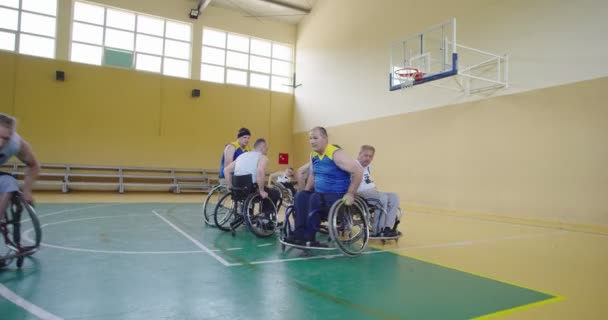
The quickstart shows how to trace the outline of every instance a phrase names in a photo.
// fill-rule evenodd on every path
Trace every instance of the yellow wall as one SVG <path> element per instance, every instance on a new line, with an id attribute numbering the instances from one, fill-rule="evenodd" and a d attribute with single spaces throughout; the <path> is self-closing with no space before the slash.
<path id="1" fill-rule="evenodd" d="M 563 0 L 461 0 L 457 1 L 435 0 L 418 1 L 410 0 L 318 0 L 312 12 L 298 27 L 296 72 L 298 81 L 304 85 L 295 90 L 296 98 L 294 128 L 297 133 L 316 125 L 332 126 L 485 98 L 484 95 L 466 95 L 448 90 L 437 89 L 429 85 L 418 86 L 405 93 L 388 91 L 389 44 L 454 17 L 457 21 L 457 43 L 499 54 L 509 54 L 510 88 L 491 93 L 496 95 L 509 94 L 608 76 L 608 44 L 604 30 L 608 30 L 608 1 L 602 0 L 567 1 Z M 447 84 L 452 84 L 453 79 L 446 79 Z"/>
<path id="2" fill-rule="evenodd" d="M 237 129 L 243 126 L 250 128 L 254 138 L 266 137 L 270 144 L 272 169 L 277 168 L 278 152 L 291 152 L 293 95 L 237 86 L 223 85 L 113 68 L 91 66 L 64 61 L 42 59 L 0 52 L 0 65 L 3 71 L 0 76 L 0 110 L 14 115 L 19 119 L 18 132 L 31 143 L 41 162 L 91 164 L 205 168 L 217 168 L 224 143 L 235 140 Z M 66 82 L 59 82 L 54 80 L 55 70 L 65 70 Z M 193 88 L 201 89 L 201 97 L 197 99 L 190 96 Z"/>
<path id="3" fill-rule="evenodd" d="M 355 158 L 360 144 L 373 144 L 377 149 L 373 173 L 381 189 L 400 193 L 403 203 L 474 213 L 484 213 L 592 224 L 608 224 L 608 145 L 607 141 L 608 133 L 608 78 L 603 78 L 445 107 L 381 118 L 328 128 L 331 142 L 340 145 Z M 310 149 L 307 144 L 306 133 L 299 133 L 294 136 L 297 165 L 304 162 Z"/>

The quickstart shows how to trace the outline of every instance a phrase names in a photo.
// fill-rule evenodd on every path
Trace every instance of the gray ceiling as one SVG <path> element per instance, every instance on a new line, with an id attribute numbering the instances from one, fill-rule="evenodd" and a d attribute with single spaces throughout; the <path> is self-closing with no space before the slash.
<path id="1" fill-rule="evenodd" d="M 241 13 L 245 17 L 262 20 L 268 19 L 285 23 L 296 24 L 300 22 L 313 7 L 317 0 L 206 0 L 210 2 L 209 6 L 214 6 L 224 8 Z"/>

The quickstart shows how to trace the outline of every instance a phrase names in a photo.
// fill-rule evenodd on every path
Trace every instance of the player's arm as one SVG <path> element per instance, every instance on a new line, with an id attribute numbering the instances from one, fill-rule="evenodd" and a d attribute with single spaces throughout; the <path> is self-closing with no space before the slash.
<path id="1" fill-rule="evenodd" d="M 274 179 L 279 176 L 284 172 L 280 171 L 279 172 L 275 172 L 270 174 L 268 178 L 268 184 L 267 182 L 268 187 L 271 187 L 273 179 Z"/>
<path id="2" fill-rule="evenodd" d="M 308 174 L 308 169 L 310 165 L 310 161 L 297 170 L 296 175 L 296 179 L 298 187 L 299 190 L 303 190 L 305 188 L 306 182 L 306 178 Z"/>
<path id="3" fill-rule="evenodd" d="M 352 204 L 354 201 L 354 196 L 361 182 L 363 174 L 363 170 L 361 166 L 358 162 L 350 158 L 343 150 L 339 150 L 334 153 L 334 161 L 338 167 L 345 171 L 349 172 L 351 175 L 351 182 L 347 191 L 345 198 L 347 200 L 347 204 Z"/>
<path id="4" fill-rule="evenodd" d="M 305 191 L 312 191 L 314 188 L 314 171 L 312 165 L 309 165 L 308 168 L 307 173 L 308 171 L 308 179 L 306 180 L 306 184 L 304 190 Z"/>
<path id="5" fill-rule="evenodd" d="M 233 144 L 230 144 L 226 146 L 224 152 L 224 166 L 226 166 L 230 164 L 234 161 L 234 156 L 236 149 Z"/>
<path id="6" fill-rule="evenodd" d="M 260 195 L 263 197 L 261 198 L 267 198 L 268 196 L 264 189 L 265 173 L 268 162 L 268 157 L 262 155 L 258 161 L 256 176 L 257 183 Z"/>
<path id="7" fill-rule="evenodd" d="M 232 161 L 229 165 L 224 168 L 224 175 L 228 188 L 232 188 L 232 175 L 235 169 L 236 162 Z"/>
<path id="8" fill-rule="evenodd" d="M 23 190 L 23 194 L 24 200 L 29 202 L 33 202 L 32 189 L 34 183 L 39 175 L 40 171 L 40 165 L 28 143 L 25 140 L 21 139 L 20 144 L 20 150 L 16 157 L 26 165 L 24 183 Z"/>

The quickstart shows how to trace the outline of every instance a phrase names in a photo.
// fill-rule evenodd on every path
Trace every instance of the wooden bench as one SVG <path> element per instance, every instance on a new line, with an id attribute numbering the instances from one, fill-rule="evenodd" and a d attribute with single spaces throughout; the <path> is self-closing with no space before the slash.
<path id="1" fill-rule="evenodd" d="M 168 191 L 176 193 L 189 192 L 207 192 L 219 181 L 217 169 L 158 168 L 142 167 L 112 166 L 76 165 L 69 164 L 41 164 L 41 170 L 40 175 L 34 186 L 35 190 L 60 190 L 65 193 L 74 190 L 96 190 L 115 191 L 122 193 L 129 191 Z M 0 170 L 13 174 L 22 184 L 25 174 L 25 165 L 18 163 L 7 163 L 0 166 Z"/>

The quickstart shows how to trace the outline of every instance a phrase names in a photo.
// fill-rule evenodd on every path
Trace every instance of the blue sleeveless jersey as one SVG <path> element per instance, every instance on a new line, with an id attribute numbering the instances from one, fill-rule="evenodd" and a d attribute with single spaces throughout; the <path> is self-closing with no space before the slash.
<path id="1" fill-rule="evenodd" d="M 319 154 L 315 152 L 311 153 L 311 159 L 314 175 L 314 186 L 315 192 L 340 193 L 346 193 L 351 181 L 351 174 L 343 170 L 336 165 L 333 159 L 334 153 L 340 149 L 333 145 L 329 144 L 323 153 Z"/>
<path id="2" fill-rule="evenodd" d="M 233 161 L 234 161 L 242 154 L 246 152 L 250 151 L 250 148 L 247 146 L 243 148 L 238 144 L 238 141 L 236 141 L 231 143 L 235 148 L 236 149 L 233 157 Z M 219 174 L 219 178 L 224 178 L 224 171 L 223 173 L 225 166 L 225 159 L 224 152 L 222 152 L 222 156 L 220 165 Z"/>

